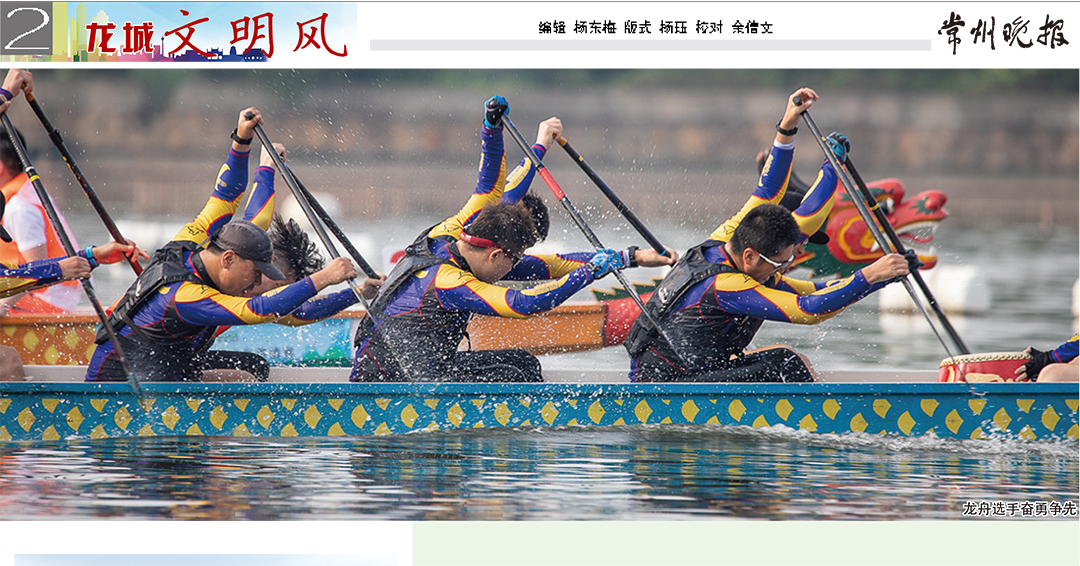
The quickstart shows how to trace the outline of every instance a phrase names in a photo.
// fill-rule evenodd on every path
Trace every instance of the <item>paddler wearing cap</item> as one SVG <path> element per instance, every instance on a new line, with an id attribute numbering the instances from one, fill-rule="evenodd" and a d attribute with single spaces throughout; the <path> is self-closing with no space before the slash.
<path id="1" fill-rule="evenodd" d="M 635 322 L 624 344 L 631 357 L 630 380 L 639 382 L 684 381 L 736 382 L 745 381 L 800 382 L 815 380 L 808 360 L 786 345 L 746 350 L 764 320 L 813 325 L 837 315 L 842 309 L 908 273 L 908 261 L 901 255 L 889 254 L 845 279 L 820 283 L 786 277 L 807 239 L 824 237 L 818 231 L 831 211 L 838 177 L 827 160 L 797 210 L 790 212 L 779 205 L 790 181 L 795 139 L 802 113 L 819 98 L 813 90 L 803 87 L 788 97 L 785 113 L 777 123 L 773 147 L 751 198 L 737 214 L 718 227 L 705 242 L 689 250 L 659 285 L 646 306 L 679 351 L 675 351 L 642 316 Z M 827 137 L 827 145 L 842 164 L 851 145 L 844 135 L 834 132 Z M 795 96 L 803 100 L 800 106 L 793 102 Z"/>
<path id="2" fill-rule="evenodd" d="M 542 382 L 540 362 L 524 349 L 469 351 L 466 329 L 472 314 L 521 318 L 553 309 L 596 279 L 632 264 L 663 265 L 671 261 L 652 250 L 602 251 L 560 254 L 525 254 L 542 237 L 541 216 L 519 199 L 526 193 L 534 171 L 530 163 L 523 163 L 507 175 L 503 141 L 502 115 L 510 110 L 505 98 L 496 95 L 486 101 L 481 136 L 481 160 L 476 186 L 465 206 L 455 215 L 422 232 L 408 248 L 383 285 L 368 315 L 358 329 L 352 381 Z M 561 124 L 556 118 L 541 122 L 533 151 L 541 155 L 561 135 Z M 509 288 L 496 283 L 507 280 L 547 282 L 528 288 Z"/>
<path id="3" fill-rule="evenodd" d="M 262 118 L 252 108 L 241 111 L 229 153 L 219 173 L 213 193 L 199 215 L 181 229 L 174 239 L 156 252 L 152 260 L 114 308 L 109 320 L 122 342 L 126 356 L 140 379 L 167 381 L 242 378 L 245 357 L 255 354 L 206 351 L 218 326 L 268 323 L 288 314 L 326 287 L 356 277 L 356 270 L 347 258 L 334 259 L 324 268 L 289 285 L 272 295 L 243 296 L 260 283 L 263 276 L 278 280 L 286 278 L 272 263 L 273 245 L 266 231 L 252 222 L 233 218 L 248 182 L 247 161 L 255 126 Z M 101 333 L 87 372 L 87 381 L 123 381 L 126 377 L 110 343 Z"/>

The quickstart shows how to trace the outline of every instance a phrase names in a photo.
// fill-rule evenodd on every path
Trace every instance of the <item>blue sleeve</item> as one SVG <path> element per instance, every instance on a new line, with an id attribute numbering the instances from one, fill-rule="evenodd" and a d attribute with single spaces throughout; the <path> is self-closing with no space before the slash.
<path id="1" fill-rule="evenodd" d="M 316 321 L 330 317 L 357 303 L 358 299 L 350 287 L 341 291 L 323 296 L 317 296 L 307 301 L 291 313 L 292 317 L 302 321 Z"/>
<path id="2" fill-rule="evenodd" d="M 252 191 L 242 219 L 254 222 L 265 230 L 269 228 L 273 213 L 275 191 L 274 182 L 275 172 L 273 168 L 265 166 L 261 166 L 256 169 L 254 176 Z"/>
<path id="3" fill-rule="evenodd" d="M 530 188 L 536 169 L 532 161 L 525 158 L 522 158 L 517 167 L 510 172 L 507 177 L 507 184 L 499 204 L 513 204 L 521 201 Z M 546 154 L 546 150 L 543 145 L 537 144 L 532 145 L 532 151 L 542 160 Z"/>
<path id="4" fill-rule="evenodd" d="M 1080 335 L 1073 335 L 1075 336 L 1061 345 L 1052 352 L 1052 355 L 1054 359 L 1061 363 L 1067 363 L 1078 357 L 1078 339 Z"/>
<path id="5" fill-rule="evenodd" d="M 786 189 L 791 174 L 794 149 L 794 144 L 777 144 L 775 142 L 763 169 L 753 195 L 765 201 L 771 201 L 776 198 L 782 189 Z"/>
<path id="6" fill-rule="evenodd" d="M 497 188 L 501 188 L 505 173 L 503 127 L 491 129 L 482 125 L 481 134 L 482 155 L 477 184 L 473 194 L 486 195 Z"/>

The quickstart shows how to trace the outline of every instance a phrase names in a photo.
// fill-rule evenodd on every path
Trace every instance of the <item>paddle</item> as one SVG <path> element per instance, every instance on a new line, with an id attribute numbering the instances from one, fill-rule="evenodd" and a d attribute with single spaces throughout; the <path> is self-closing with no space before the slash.
<path id="1" fill-rule="evenodd" d="M 113 239 L 120 243 L 129 243 L 123 237 L 107 211 L 91 186 L 84 176 L 68 150 L 59 131 L 50 122 L 40 105 L 32 94 L 26 93 L 26 98 L 34 112 L 47 132 L 51 141 L 61 154 L 63 159 L 79 183 L 87 197 Z M 128 260 L 136 275 L 141 274 L 142 268 L 133 254 Z"/>
<path id="2" fill-rule="evenodd" d="M 832 166 L 867 227 L 884 253 L 891 249 L 897 253 L 903 254 L 907 251 L 902 244 L 888 220 L 866 185 L 859 178 L 861 192 L 856 191 L 852 181 L 848 176 L 851 166 L 850 155 L 846 158 L 847 169 L 842 168 L 832 151 L 828 148 L 823 135 L 807 109 L 802 114 L 822 150 Z M 926 319 L 950 358 L 954 357 L 949 347 L 918 297 L 910 280 L 916 279 L 946 331 L 963 354 L 970 353 L 937 304 L 917 269 L 909 274 L 910 278 L 906 277 L 902 279 L 903 284 L 917 307 Z M 796 97 L 793 101 L 796 106 L 801 105 L 800 97 Z M 886 239 L 885 232 L 889 232 L 891 237 Z M 876 217 L 870 210 L 876 211 Z"/>
<path id="3" fill-rule="evenodd" d="M 379 277 L 363 258 L 336 224 L 306 189 L 302 187 L 295 175 L 285 164 L 260 124 L 256 124 L 254 130 L 263 146 L 271 156 L 305 215 L 331 257 L 336 260 L 340 255 L 326 231 L 321 221 L 322 217 L 329 221 L 327 225 L 332 224 L 336 234 L 368 276 Z M 350 279 L 347 283 L 367 312 L 367 316 L 372 316 L 374 323 L 374 316 L 369 305 L 354 279 Z M 415 381 L 393 351 L 389 340 L 385 340 L 399 370 L 411 381 Z M 244 116 L 250 120 L 255 116 L 249 112 Z M 316 214 L 315 206 L 322 214 Z M 376 323 L 375 328 L 380 328 Z"/>
<path id="4" fill-rule="evenodd" d="M 10 139 L 25 172 L 31 181 L 37 195 L 68 257 L 76 257 L 77 253 L 64 226 L 27 153 L 6 112 L 0 115 L 0 120 L 7 130 Z M 143 395 L 138 379 L 125 357 L 119 340 L 88 278 L 79 279 L 86 295 L 106 332 L 134 394 L 142 401 Z"/>
<path id="5" fill-rule="evenodd" d="M 504 114 L 501 121 L 530 161 L 535 165 L 537 172 L 568 213 L 589 242 L 598 250 L 604 249 L 603 245 L 547 169 L 540 158 L 532 151 L 531 147 L 514 125 L 508 116 Z M 659 323 L 645 308 L 643 301 L 620 270 L 614 270 L 614 274 L 641 310 L 642 314 L 668 344 L 679 359 L 685 363 L 685 359 L 679 352 Z"/>
<path id="6" fill-rule="evenodd" d="M 314 211 L 330 231 L 338 240 L 365 274 L 372 279 L 380 277 L 350 241 L 343 231 L 330 216 L 295 173 L 285 164 L 285 170 L 294 180 Z"/>
<path id="7" fill-rule="evenodd" d="M 559 137 L 558 142 L 566 152 L 579 166 L 609 200 L 657 253 L 665 257 L 669 257 L 668 251 L 637 217 L 600 177 L 564 137 Z"/>

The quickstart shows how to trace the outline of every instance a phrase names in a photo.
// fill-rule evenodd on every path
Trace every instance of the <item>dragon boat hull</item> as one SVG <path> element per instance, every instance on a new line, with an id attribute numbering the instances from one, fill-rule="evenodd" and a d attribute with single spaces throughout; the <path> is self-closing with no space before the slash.
<path id="1" fill-rule="evenodd" d="M 270 383 L 144 383 L 141 400 L 123 383 L 90 383 L 71 381 L 80 368 L 72 368 L 66 381 L 0 382 L 0 442 L 27 442 L 148 436 L 313 437 L 397 434 L 469 428 L 598 426 L 605 427 L 658 424 L 709 426 L 782 427 L 818 434 L 860 433 L 904 437 L 928 436 L 958 439 L 1004 438 L 1047 441 L 1069 441 L 1078 439 L 1078 384 L 889 382 L 848 382 L 797 384 L 638 384 L 584 381 L 579 377 L 539 384 L 438 384 L 430 383 L 356 384 L 345 382 L 341 370 L 313 368 L 276 368 Z M 316 381 L 301 382 L 305 375 Z"/>
<path id="2" fill-rule="evenodd" d="M 510 348 L 524 348 L 536 355 L 591 350 L 621 343 L 634 319 L 641 312 L 630 298 L 600 302 L 576 302 L 564 304 L 546 313 L 523 319 L 475 316 L 470 324 L 469 331 L 472 349 L 483 350 Z M 352 342 L 356 326 L 365 313 L 357 308 L 308 326 L 293 327 L 271 324 L 233 327 L 217 339 L 215 349 L 253 352 L 263 356 L 273 365 L 302 366 L 350 366 L 353 354 Z M 13 316 L 0 318 L 0 331 L 4 344 L 16 348 L 26 365 L 87 365 L 94 350 L 97 319 L 93 314 Z"/>

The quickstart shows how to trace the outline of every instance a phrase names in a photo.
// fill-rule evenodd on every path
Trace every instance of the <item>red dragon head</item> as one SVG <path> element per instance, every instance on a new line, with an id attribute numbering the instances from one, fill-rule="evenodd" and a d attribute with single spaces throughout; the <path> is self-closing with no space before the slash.
<path id="1" fill-rule="evenodd" d="M 813 270 L 815 276 L 839 275 L 847 276 L 884 255 L 863 221 L 846 191 L 838 186 L 834 208 L 824 228 L 831 239 L 827 245 L 807 244 L 807 253 L 799 257 L 798 265 Z M 904 246 L 915 249 L 927 270 L 937 264 L 937 255 L 931 246 L 936 228 L 949 214 L 944 205 L 947 199 L 944 193 L 932 190 L 924 191 L 905 201 L 904 184 L 897 179 L 882 179 L 867 184 Z"/>

